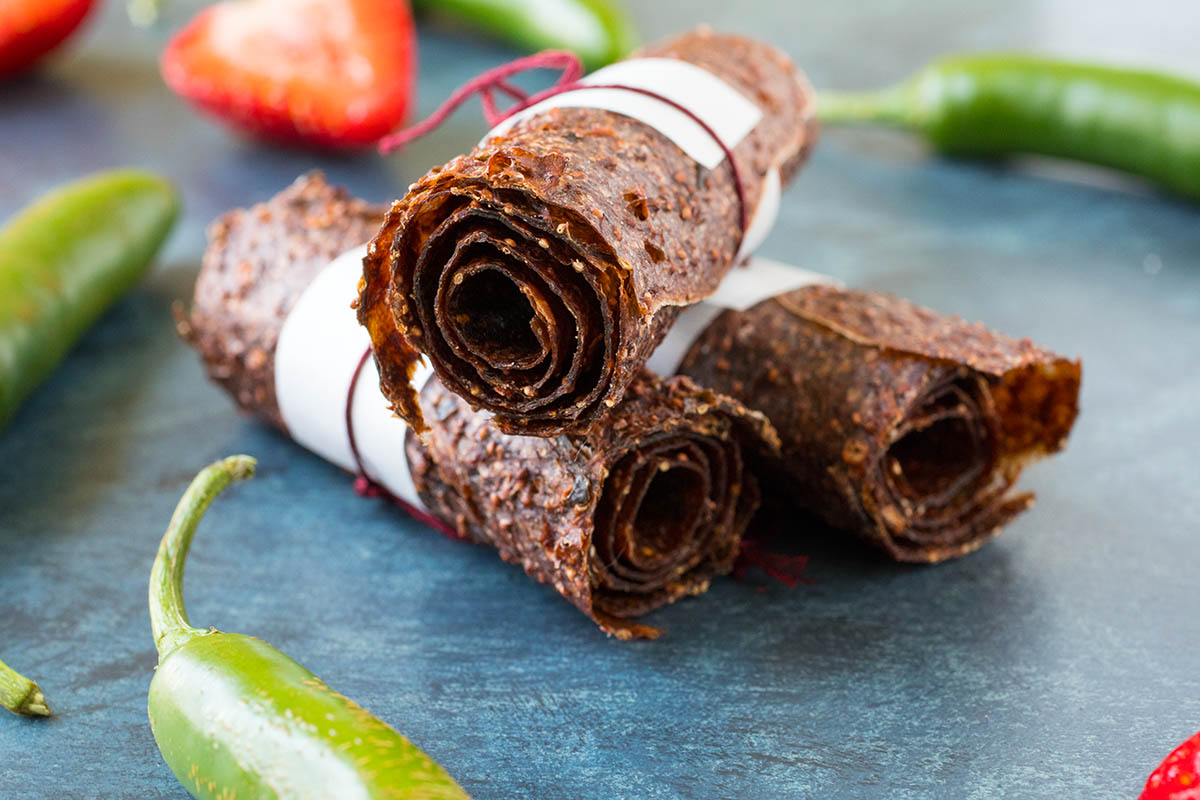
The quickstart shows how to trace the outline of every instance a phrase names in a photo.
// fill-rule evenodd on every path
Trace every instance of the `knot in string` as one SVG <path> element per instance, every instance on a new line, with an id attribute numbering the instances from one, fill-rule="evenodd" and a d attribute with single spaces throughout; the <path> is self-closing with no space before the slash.
<path id="1" fill-rule="evenodd" d="M 382 485 L 377 483 L 368 477 L 365 473 L 361 471 L 357 473 L 353 486 L 355 492 L 358 496 L 366 498 L 378 498 L 382 497 L 386 499 L 390 493 Z M 358 449 L 352 446 L 352 451 Z"/>

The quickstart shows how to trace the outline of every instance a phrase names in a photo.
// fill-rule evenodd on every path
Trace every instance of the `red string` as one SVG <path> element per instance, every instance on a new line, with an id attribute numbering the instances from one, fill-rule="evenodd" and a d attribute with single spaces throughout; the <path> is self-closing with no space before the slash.
<path id="1" fill-rule="evenodd" d="M 582 63 L 576 54 L 568 51 L 546 50 L 485 71 L 456 89 L 438 109 L 424 121 L 381 139 L 378 146 L 381 153 L 385 155 L 406 144 L 425 135 L 440 126 L 446 118 L 474 94 L 479 93 L 484 108 L 485 120 L 493 127 L 520 108 L 528 105 L 530 99 L 524 92 L 508 83 L 508 77 L 533 69 L 558 69 L 562 72 L 552 88 L 576 83 L 583 73 Z M 492 91 L 498 87 L 518 101 L 517 105 L 503 112 L 496 110 Z"/>
<path id="2" fill-rule="evenodd" d="M 369 477 L 366 472 L 355 437 L 353 418 L 353 402 L 359 377 L 372 353 L 368 347 L 359 360 L 353 373 L 347 397 L 345 412 L 345 420 L 351 453 L 355 464 L 356 474 L 354 490 L 359 496 L 383 498 L 399 506 L 411 516 L 438 531 L 449 538 L 464 541 L 469 540 L 449 525 L 389 491 L 386 487 Z"/>
<path id="3" fill-rule="evenodd" d="M 801 583 L 812 584 L 803 574 L 807 566 L 808 555 L 788 555 L 768 550 L 755 540 L 748 539 L 741 542 L 741 551 L 734 565 L 733 572 L 734 577 L 739 579 L 743 578 L 747 569 L 755 566 L 769 577 L 793 589 Z"/>
<path id="4" fill-rule="evenodd" d="M 707 122 L 687 107 L 652 90 L 619 84 L 579 84 L 583 71 L 579 57 L 572 52 L 547 50 L 486 71 L 455 90 L 445 102 L 426 119 L 421 122 L 383 138 L 379 143 L 380 152 L 386 155 L 439 127 L 445 119 L 474 94 L 479 94 L 485 118 L 490 126 L 494 127 L 504 120 L 551 97 L 570 91 L 598 89 L 616 89 L 645 95 L 673 107 L 693 120 L 719 147 L 729 165 L 739 206 L 739 220 L 743 236 L 749 225 L 749 214 L 741 172 L 731 149 Z M 561 69 L 561 75 L 551 87 L 530 96 L 508 82 L 507 78 L 524 71 L 539 68 Z M 492 91 L 498 88 L 511 96 L 518 102 L 503 111 L 497 109 Z"/>

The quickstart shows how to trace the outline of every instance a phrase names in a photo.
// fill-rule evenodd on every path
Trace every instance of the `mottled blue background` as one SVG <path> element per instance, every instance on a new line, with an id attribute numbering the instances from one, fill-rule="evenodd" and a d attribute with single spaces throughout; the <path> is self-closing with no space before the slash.
<path id="1" fill-rule="evenodd" d="M 173 505 L 192 475 L 211 459 L 239 451 L 259 457 L 261 476 L 222 497 L 201 530 L 190 565 L 188 591 L 194 622 L 263 636 L 410 735 L 479 798 L 953 798 L 1132 797 L 1164 753 L 1200 727 L 1196 538 L 1200 504 L 1200 211 L 1104 173 L 1036 163 L 1015 170 L 930 159 L 915 140 L 884 132 L 830 132 L 790 192 L 764 253 L 1028 336 L 1085 361 L 1083 412 L 1068 452 L 1025 476 L 1040 503 L 979 554 L 933 569 L 889 565 L 858 548 L 803 541 L 813 585 L 794 589 L 728 580 L 651 618 L 670 632 L 657 643 L 610 642 L 569 605 L 484 549 L 447 541 L 384 505 L 354 497 L 347 476 L 235 412 L 172 332 L 169 302 L 190 293 L 208 220 L 228 207 L 261 200 L 316 163 L 364 197 L 390 200 L 423 170 L 474 143 L 483 126 L 472 110 L 400 157 L 321 158 L 247 144 L 196 118 L 162 86 L 152 63 L 167 30 L 131 31 L 115 0 L 75 46 L 40 76 L 0 88 L 0 218 L 48 187 L 97 168 L 131 162 L 165 171 L 182 185 L 187 212 L 155 274 L 111 312 L 0 437 L 0 653 L 41 682 L 57 714 L 45 722 L 0 715 L 0 797 L 184 797 L 156 751 L 144 713 L 154 656 L 144 598 L 150 562 Z M 703 21 L 773 39 L 826 87 L 881 85 L 948 49 L 1033 48 L 1199 70 L 1200 7 L 1192 0 L 1099 3 L 1087 0 L 792 2 L 647 2 L 631 4 L 649 38 Z M 421 32 L 420 110 L 429 111 L 456 83 L 514 54 L 452 33 Z M 195 4 L 179 2 L 167 22 L 177 25 Z"/>

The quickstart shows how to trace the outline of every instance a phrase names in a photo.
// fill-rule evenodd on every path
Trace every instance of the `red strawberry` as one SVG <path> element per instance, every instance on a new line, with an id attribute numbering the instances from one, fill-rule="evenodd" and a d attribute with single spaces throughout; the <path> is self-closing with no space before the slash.
<path id="1" fill-rule="evenodd" d="M 1200 733 L 1197 733 L 1178 747 L 1151 773 L 1139 800 L 1200 800 Z"/>
<path id="2" fill-rule="evenodd" d="M 95 0 L 0 0 L 0 80 L 22 71 L 53 50 L 78 28 L 95 4 Z"/>
<path id="3" fill-rule="evenodd" d="M 190 102 L 234 127 L 265 139 L 332 148 L 366 147 L 403 123 L 410 105 L 416 54 L 414 29 L 407 0 L 227 0 L 201 12 L 171 40 L 163 54 L 160 67 L 167 85 Z"/>

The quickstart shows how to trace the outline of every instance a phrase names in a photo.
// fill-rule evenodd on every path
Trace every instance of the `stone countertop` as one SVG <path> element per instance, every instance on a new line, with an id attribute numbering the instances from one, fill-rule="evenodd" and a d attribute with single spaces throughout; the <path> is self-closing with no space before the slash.
<path id="1" fill-rule="evenodd" d="M 652 644 L 609 641 L 570 605 L 491 552 L 444 539 L 386 505 L 354 496 L 348 476 L 252 421 L 238 417 L 171 329 L 170 301 L 190 294 L 208 221 L 226 208 L 262 200 L 314 165 L 368 199 L 391 200 L 425 169 L 472 145 L 483 125 L 473 109 L 398 157 L 326 157 L 247 144 L 195 116 L 163 87 L 153 64 L 170 27 L 188 16 L 183 2 L 162 30 L 131 30 L 117 2 L 41 75 L 0 88 L 0 219 L 52 186 L 99 168 L 133 163 L 164 171 L 182 186 L 187 211 L 154 274 L 95 327 L 0 437 L 0 649 L 6 661 L 40 681 L 57 716 L 38 722 L 0 715 L 0 797 L 184 797 L 154 746 L 144 706 L 155 657 L 145 605 L 149 563 L 177 498 L 200 466 L 235 451 L 258 456 L 261 475 L 221 497 L 201 529 L 188 570 L 192 621 L 264 637 L 416 740 L 477 798 L 967 798 L 1134 797 L 1159 759 L 1200 726 L 1196 563 L 1200 550 L 1200 210 L 1102 172 L 1034 161 L 1012 168 L 931 158 L 913 139 L 895 133 L 829 131 L 784 201 L 778 226 L 761 252 L 870 288 L 887 290 L 1084 358 L 1083 410 L 1068 450 L 1023 477 L 1040 501 L 980 553 L 934 568 L 901 567 L 815 537 L 797 545 L 811 556 L 808 587 L 721 580 L 707 593 L 650 617 L 669 632 Z M 867 87 L 894 80 L 946 50 L 1027 48 L 1199 71 L 1200 6 L 1190 0 L 1094 3 L 1087 0 L 795 2 L 791 1 L 632 3 L 648 39 L 703 21 L 771 39 L 824 86 Z M 420 106 L 425 113 L 463 79 L 514 55 L 503 47 L 442 31 L 422 30 Z"/>

